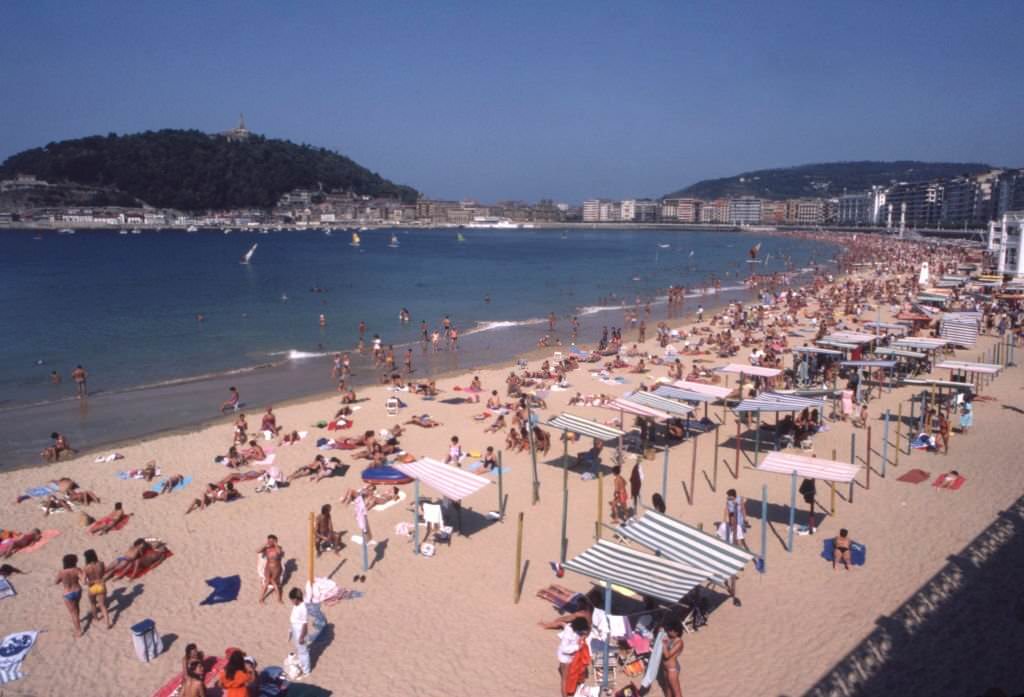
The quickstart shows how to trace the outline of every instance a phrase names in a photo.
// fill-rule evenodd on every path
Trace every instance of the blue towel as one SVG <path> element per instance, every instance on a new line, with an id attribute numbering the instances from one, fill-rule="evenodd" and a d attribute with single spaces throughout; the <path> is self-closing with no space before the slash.
<path id="1" fill-rule="evenodd" d="M 209 605 L 230 602 L 236 600 L 240 591 L 241 577 L 237 575 L 226 577 L 214 577 L 204 582 L 213 589 L 208 597 L 201 601 L 200 605 Z"/>
<path id="2" fill-rule="evenodd" d="M 172 491 L 178 491 L 182 489 L 189 484 L 192 480 L 192 476 L 185 476 L 181 482 L 174 487 L 173 487 Z M 162 479 L 162 480 L 154 484 L 150 488 L 150 490 L 159 493 L 163 484 L 166 479 Z"/>
<path id="3" fill-rule="evenodd" d="M 51 483 L 46 485 L 33 487 L 25 491 L 27 495 L 33 497 L 45 497 L 57 492 L 59 488 L 56 484 Z"/>
<path id="4" fill-rule="evenodd" d="M 510 466 L 503 466 L 499 467 L 495 467 L 490 472 L 496 476 L 499 472 L 503 475 L 508 474 L 511 468 Z"/>
<path id="5" fill-rule="evenodd" d="M 653 684 L 657 677 L 661 664 L 661 660 L 665 644 L 666 634 L 664 629 L 659 629 L 651 646 L 652 650 L 646 671 L 641 681 L 641 687 L 646 688 Z"/>
<path id="6" fill-rule="evenodd" d="M 866 546 L 856 542 L 851 542 L 851 561 L 854 566 L 863 566 L 866 562 Z M 823 539 L 823 548 L 821 554 L 822 558 L 831 563 L 834 555 L 834 538 Z"/>

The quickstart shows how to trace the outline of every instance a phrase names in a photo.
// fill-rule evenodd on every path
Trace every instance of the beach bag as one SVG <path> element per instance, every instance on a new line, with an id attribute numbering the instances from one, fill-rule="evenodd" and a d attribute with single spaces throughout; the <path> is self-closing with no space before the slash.
<path id="1" fill-rule="evenodd" d="M 156 631 L 155 622 L 151 619 L 145 619 L 131 627 L 133 638 L 133 644 L 136 655 L 140 661 L 147 662 L 154 660 L 162 651 L 162 641 Z"/>
<path id="2" fill-rule="evenodd" d="M 299 679 L 302 675 L 302 670 L 298 658 L 294 652 L 290 652 L 283 661 L 283 671 L 289 680 L 293 681 Z"/>
<path id="3" fill-rule="evenodd" d="M 630 684 L 625 686 L 614 694 L 614 697 L 639 697 L 640 693 L 638 688 L 631 682 Z"/>

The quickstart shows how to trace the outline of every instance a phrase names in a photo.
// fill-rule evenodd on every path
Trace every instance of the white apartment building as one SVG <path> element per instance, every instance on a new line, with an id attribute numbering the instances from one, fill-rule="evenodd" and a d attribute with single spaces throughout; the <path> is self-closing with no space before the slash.
<path id="1" fill-rule="evenodd" d="M 741 198 L 730 199 L 728 209 L 728 222 L 736 224 L 760 224 L 762 217 L 762 203 L 761 199 L 753 197 L 739 197 Z"/>
<path id="2" fill-rule="evenodd" d="M 1024 279 L 1024 246 L 1021 241 L 1024 236 L 1024 211 L 1010 211 L 1003 214 L 1000 220 L 990 222 L 987 244 L 987 249 L 996 256 L 997 274 L 1010 275 L 1018 279 Z"/>

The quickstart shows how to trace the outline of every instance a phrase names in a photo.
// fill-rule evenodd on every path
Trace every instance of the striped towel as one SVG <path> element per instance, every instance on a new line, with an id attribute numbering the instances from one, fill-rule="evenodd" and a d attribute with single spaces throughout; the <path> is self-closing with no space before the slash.
<path id="1" fill-rule="evenodd" d="M 37 631 L 24 631 L 7 635 L 0 644 L 0 684 L 4 684 L 24 677 L 21 671 L 21 664 L 35 643 L 38 633 Z"/>

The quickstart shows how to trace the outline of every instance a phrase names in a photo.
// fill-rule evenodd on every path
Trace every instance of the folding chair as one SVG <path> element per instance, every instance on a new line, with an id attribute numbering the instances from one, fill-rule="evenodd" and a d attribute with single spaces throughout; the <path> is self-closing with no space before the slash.
<path id="1" fill-rule="evenodd" d="M 454 531 L 453 527 L 445 525 L 443 517 L 442 508 L 440 504 L 430 504 L 424 503 L 422 507 L 423 509 L 424 522 L 429 526 L 433 526 L 434 529 L 432 539 L 438 543 L 444 542 L 450 546 L 451 542 L 451 538 Z"/>

